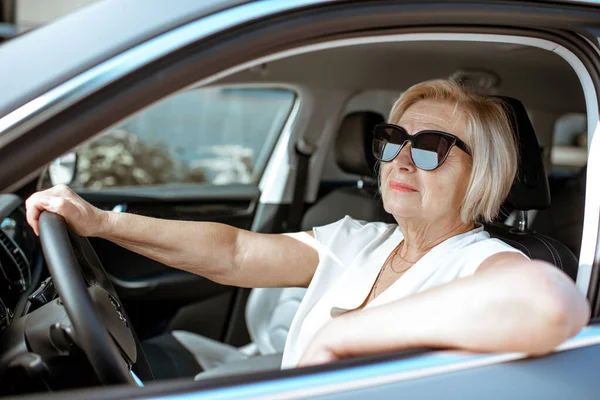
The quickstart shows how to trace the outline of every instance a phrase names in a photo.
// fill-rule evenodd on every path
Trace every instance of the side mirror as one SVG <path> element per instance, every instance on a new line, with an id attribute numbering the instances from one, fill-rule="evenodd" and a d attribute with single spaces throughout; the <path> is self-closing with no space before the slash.
<path id="1" fill-rule="evenodd" d="M 67 185 L 73 182 L 75 178 L 77 169 L 77 154 L 74 152 L 70 152 L 54 160 L 48 167 L 49 176 L 52 186 L 60 184 L 64 184 Z"/>

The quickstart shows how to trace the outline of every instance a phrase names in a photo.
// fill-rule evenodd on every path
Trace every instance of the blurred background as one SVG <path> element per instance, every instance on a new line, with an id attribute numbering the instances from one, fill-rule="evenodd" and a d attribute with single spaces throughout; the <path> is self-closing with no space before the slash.
<path id="1" fill-rule="evenodd" d="M 5 40 L 19 33 L 33 28 L 95 1 L 96 0 L 0 0 L 0 39 Z"/>

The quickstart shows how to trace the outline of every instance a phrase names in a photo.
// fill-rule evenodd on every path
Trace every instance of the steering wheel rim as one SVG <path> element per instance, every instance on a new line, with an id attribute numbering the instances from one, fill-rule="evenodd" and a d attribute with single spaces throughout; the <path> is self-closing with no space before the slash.
<path id="1" fill-rule="evenodd" d="M 59 215 L 45 211 L 39 217 L 40 240 L 48 268 L 63 305 L 74 329 L 76 343 L 83 351 L 100 381 L 104 384 L 130 384 L 139 385 L 141 382 L 135 378 L 130 369 L 137 359 L 137 352 L 141 350 L 137 336 L 125 318 L 120 302 L 100 262 L 87 239 L 70 232 L 64 219 Z M 76 237 L 85 246 L 90 246 L 86 250 L 89 256 L 90 251 L 96 262 L 95 271 L 105 275 L 93 283 L 85 282 L 83 267 L 76 257 L 71 237 Z M 129 331 L 135 344 L 133 353 L 129 342 L 129 361 L 122 350 L 125 346 L 121 345 L 121 350 L 115 341 L 119 337 L 125 341 L 130 342 L 123 327 L 119 327 L 121 335 L 112 334 L 105 327 L 106 315 L 114 321 L 116 317 Z M 97 307 L 101 307 L 100 314 Z M 98 297 L 104 301 L 99 302 Z M 92 299 L 94 292 L 96 296 Z"/>

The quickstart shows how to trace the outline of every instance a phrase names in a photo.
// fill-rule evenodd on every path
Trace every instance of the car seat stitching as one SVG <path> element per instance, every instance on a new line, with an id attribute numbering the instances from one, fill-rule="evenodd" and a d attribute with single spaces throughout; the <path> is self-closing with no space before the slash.
<path id="1" fill-rule="evenodd" d="M 558 265 L 560 269 L 563 269 L 561 259 L 559 254 L 555 247 L 548 241 L 540 235 L 536 233 L 534 233 L 534 237 L 535 237 L 539 240 L 546 245 L 547 248 L 551 251 L 553 255 L 556 255 L 557 263 L 557 267 Z"/>
<path id="2" fill-rule="evenodd" d="M 544 242 L 551 250 L 553 250 L 556 255 L 558 260 L 559 268 L 564 271 L 564 270 L 560 254 L 553 244 L 549 241 L 544 238 L 540 235 L 536 233 L 534 235 Z"/>
<path id="3" fill-rule="evenodd" d="M 561 267 L 563 266 L 557 262 L 555 255 L 553 251 L 544 240 L 543 240 L 535 234 L 533 234 L 532 237 L 536 239 L 546 246 L 551 255 L 553 260 L 554 265 L 558 267 L 562 270 L 564 271 L 565 270 Z"/>
<path id="4" fill-rule="evenodd" d="M 518 247 L 524 252 L 528 255 L 529 258 L 531 258 L 531 254 L 528 248 L 522 244 L 518 242 L 508 239 L 501 239 L 504 240 L 506 242 L 510 242 L 510 243 L 512 247 Z"/>

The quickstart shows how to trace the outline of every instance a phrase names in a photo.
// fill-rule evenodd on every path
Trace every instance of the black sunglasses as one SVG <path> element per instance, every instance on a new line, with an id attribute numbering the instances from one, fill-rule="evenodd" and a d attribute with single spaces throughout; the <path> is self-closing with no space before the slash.
<path id="1" fill-rule="evenodd" d="M 455 145 L 468 154 L 472 154 L 467 144 L 454 135 L 444 132 L 432 130 L 423 130 L 411 136 L 403 127 L 392 124 L 378 124 L 374 129 L 373 150 L 374 156 L 379 160 L 385 162 L 390 162 L 398 155 L 407 142 L 411 144 L 410 152 L 413 163 L 420 169 L 429 171 L 438 168 L 446 159 L 451 149 Z"/>

